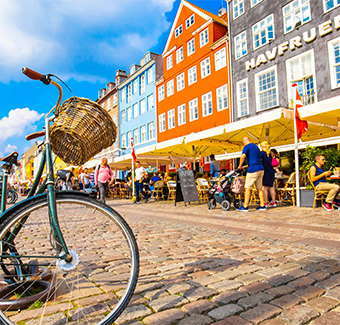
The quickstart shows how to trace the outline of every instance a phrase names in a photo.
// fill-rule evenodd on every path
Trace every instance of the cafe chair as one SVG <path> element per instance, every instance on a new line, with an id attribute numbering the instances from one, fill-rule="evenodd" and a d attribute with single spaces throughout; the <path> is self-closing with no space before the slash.
<path id="1" fill-rule="evenodd" d="M 164 183 L 163 181 L 156 181 L 154 184 L 154 188 L 152 192 L 152 198 L 159 200 L 160 198 L 164 199 L 163 189 Z"/>
<path id="2" fill-rule="evenodd" d="M 287 202 L 291 202 L 295 207 L 295 198 L 296 194 L 295 185 L 295 172 L 291 173 L 283 188 L 277 188 L 278 200 L 280 202 L 280 206 L 282 206 L 284 200 Z"/>
<path id="3" fill-rule="evenodd" d="M 257 188 L 256 187 L 254 183 L 253 186 L 251 190 L 251 194 L 249 204 L 250 206 L 252 203 L 256 204 L 257 202 L 258 201 L 259 201 Z"/>
<path id="4" fill-rule="evenodd" d="M 168 201 L 170 200 L 174 201 L 176 197 L 176 182 L 174 181 L 169 180 L 167 183 L 168 188 L 169 192 L 168 197 Z"/>
<path id="5" fill-rule="evenodd" d="M 199 178 L 195 181 L 197 182 L 197 186 L 198 194 L 200 201 L 204 202 L 208 200 L 209 183 L 208 183 L 206 179 L 202 178 Z"/>
<path id="6" fill-rule="evenodd" d="M 315 187 L 313 182 L 311 181 L 310 170 L 307 173 L 309 182 L 312 184 L 314 190 L 314 194 L 313 209 L 315 208 L 317 199 L 318 200 L 321 200 L 321 205 L 323 204 L 325 199 L 326 199 L 329 192 L 325 190 L 321 191 L 316 190 L 316 187 Z"/>

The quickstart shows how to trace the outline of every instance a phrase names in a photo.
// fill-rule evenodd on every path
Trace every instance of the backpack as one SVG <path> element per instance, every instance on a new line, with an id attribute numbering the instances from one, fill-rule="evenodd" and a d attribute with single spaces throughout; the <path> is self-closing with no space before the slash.
<path id="1" fill-rule="evenodd" d="M 57 176 L 63 181 L 69 181 L 70 175 L 71 177 L 71 172 L 68 170 L 58 170 L 57 172 Z"/>
<path id="2" fill-rule="evenodd" d="M 242 177 L 235 177 L 232 182 L 231 189 L 231 191 L 237 194 L 239 194 L 244 193 L 245 179 Z"/>

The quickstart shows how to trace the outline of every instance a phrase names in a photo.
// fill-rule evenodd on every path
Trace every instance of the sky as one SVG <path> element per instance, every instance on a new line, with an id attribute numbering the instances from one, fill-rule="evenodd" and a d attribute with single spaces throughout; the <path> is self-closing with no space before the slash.
<path id="1" fill-rule="evenodd" d="M 75 95 L 93 100 L 97 99 L 99 90 L 106 86 L 108 82 L 113 81 L 117 69 L 128 70 L 133 63 L 138 63 L 147 51 L 162 53 L 181 0 L 15 0 L 0 0 L 0 7 L 0 135 L 0 158 L 16 150 L 21 155 L 33 145 L 34 141 L 25 141 L 25 135 L 41 130 L 44 124 L 44 115 L 55 105 L 58 93 L 56 88 L 29 79 L 21 73 L 21 69 L 25 66 L 44 74 L 52 73 L 65 81 Z M 225 0 L 191 0 L 190 2 L 208 11 L 217 14 L 222 5 L 226 6 Z M 65 88 L 63 101 L 72 96 Z"/>

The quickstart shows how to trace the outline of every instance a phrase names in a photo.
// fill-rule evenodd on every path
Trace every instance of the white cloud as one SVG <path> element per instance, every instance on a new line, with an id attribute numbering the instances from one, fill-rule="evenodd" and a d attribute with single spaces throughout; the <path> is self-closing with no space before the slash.
<path id="1" fill-rule="evenodd" d="M 18 149 L 17 146 L 8 144 L 6 148 L 5 149 L 5 153 L 10 153 Z"/>
<path id="2" fill-rule="evenodd" d="M 1 141 L 5 141 L 6 139 L 17 136 L 20 136 L 24 134 L 24 132 L 31 131 L 35 131 L 37 127 L 33 124 L 40 120 L 44 114 L 40 114 L 37 112 L 28 108 L 22 108 L 24 109 L 17 108 L 9 112 L 8 116 L 4 117 L 0 120 L 0 129 L 2 132 Z"/>
<path id="3" fill-rule="evenodd" d="M 175 0 L 126 0 L 122 1 L 104 0 L 99 1 L 85 0 L 28 0 L 22 1 L 0 0 L 0 82 L 24 80 L 20 73 L 21 66 L 28 66 L 39 71 L 63 74 L 70 76 L 77 80 L 90 80 L 97 81 L 102 70 L 96 68 L 96 64 L 103 64 L 107 66 L 128 65 L 139 61 L 144 53 L 157 44 L 159 36 L 171 25 L 166 20 L 164 12 L 171 10 Z M 84 63 L 90 63 L 90 67 Z"/>

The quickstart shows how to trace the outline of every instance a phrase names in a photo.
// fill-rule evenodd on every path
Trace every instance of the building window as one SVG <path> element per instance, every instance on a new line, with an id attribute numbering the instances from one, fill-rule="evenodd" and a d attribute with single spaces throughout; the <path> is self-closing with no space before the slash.
<path id="1" fill-rule="evenodd" d="M 165 121 L 165 113 L 163 113 L 159 115 L 159 132 L 164 132 L 166 130 Z"/>
<path id="2" fill-rule="evenodd" d="M 328 48 L 330 65 L 331 85 L 332 89 L 340 87 L 340 38 L 336 38 L 336 39 L 329 42 L 328 44 Z"/>
<path id="3" fill-rule="evenodd" d="M 190 122 L 198 119 L 198 99 L 196 98 L 190 101 L 189 102 L 189 120 Z"/>
<path id="4" fill-rule="evenodd" d="M 122 124 L 126 123 L 126 111 L 124 110 L 122 110 L 122 115 L 121 113 L 122 117 Z"/>
<path id="5" fill-rule="evenodd" d="M 167 63 L 167 70 L 171 69 L 173 66 L 173 58 L 172 54 L 168 56 L 166 61 Z"/>
<path id="6" fill-rule="evenodd" d="M 125 102 L 126 98 L 126 88 L 125 87 L 123 88 L 121 94 L 122 92 L 122 96 L 121 101 L 124 102 Z"/>
<path id="7" fill-rule="evenodd" d="M 118 101 L 117 100 L 117 96 L 118 98 L 117 93 L 115 93 L 113 97 L 113 106 L 116 106 Z"/>
<path id="8" fill-rule="evenodd" d="M 186 115 L 185 104 L 181 104 L 183 105 L 178 106 L 178 125 L 182 125 L 186 123 Z"/>
<path id="9" fill-rule="evenodd" d="M 208 76 L 208 74 L 209 76 L 211 71 L 210 66 L 210 59 L 209 57 L 205 59 L 206 60 L 201 61 L 201 77 L 202 79 Z"/>
<path id="10" fill-rule="evenodd" d="M 158 92 L 158 100 L 160 101 L 164 99 L 165 98 L 164 89 L 164 85 L 163 85 L 159 87 Z"/>
<path id="11" fill-rule="evenodd" d="M 287 71 L 288 90 L 290 99 L 294 99 L 295 95 L 291 86 L 294 82 L 298 85 L 297 88 L 304 106 L 305 105 L 313 104 L 316 100 L 316 96 L 315 73 L 314 60 L 313 49 L 300 55 L 286 61 Z"/>
<path id="12" fill-rule="evenodd" d="M 242 15 L 244 12 L 244 0 L 234 0 L 233 14 L 233 18 L 235 19 Z"/>
<path id="13" fill-rule="evenodd" d="M 176 38 L 181 34 L 182 34 L 183 29 L 181 24 L 180 26 L 176 28 L 175 32 L 175 36 Z"/>
<path id="14" fill-rule="evenodd" d="M 188 56 L 192 55 L 195 51 L 195 41 L 193 37 L 192 39 L 187 42 L 187 54 Z"/>
<path id="15" fill-rule="evenodd" d="M 122 140 L 121 145 L 122 148 L 126 148 L 126 134 L 124 133 L 125 134 L 121 134 L 121 142 Z"/>
<path id="16" fill-rule="evenodd" d="M 143 143 L 147 141 L 147 136 L 146 125 L 142 125 L 144 126 L 141 126 L 141 143 Z"/>
<path id="17" fill-rule="evenodd" d="M 175 109 L 172 109 L 168 111 L 168 129 L 176 128 L 175 127 Z"/>
<path id="18" fill-rule="evenodd" d="M 174 94 L 174 81 L 173 79 L 168 82 L 167 83 L 167 95 L 168 97 Z"/>
<path id="19" fill-rule="evenodd" d="M 114 114 L 113 119 L 114 124 L 117 126 L 117 114 Z"/>
<path id="20" fill-rule="evenodd" d="M 135 79 L 133 82 L 133 94 L 137 94 L 138 92 L 138 79 Z"/>
<path id="21" fill-rule="evenodd" d="M 310 5 L 309 0 L 295 0 L 283 7 L 283 15 L 284 29 L 284 33 L 287 33 L 304 24 L 308 22 L 311 18 Z"/>
<path id="22" fill-rule="evenodd" d="M 152 80 L 154 79 L 153 76 L 153 68 L 149 68 L 151 69 L 148 69 L 148 84 L 149 84 L 154 81 Z"/>
<path id="23" fill-rule="evenodd" d="M 127 101 L 128 103 L 131 102 L 132 91 L 132 87 L 131 82 L 128 86 L 128 92 Z"/>
<path id="24" fill-rule="evenodd" d="M 257 111 L 262 111 L 274 107 L 278 105 L 278 92 L 276 72 L 276 66 L 265 70 L 255 75 L 256 100 Z"/>
<path id="25" fill-rule="evenodd" d="M 228 108 L 228 90 L 227 85 L 228 84 L 224 85 L 223 86 L 216 89 L 217 101 L 217 111 L 221 111 L 227 108 Z"/>
<path id="26" fill-rule="evenodd" d="M 215 53 L 215 71 L 216 71 L 226 66 L 226 52 L 225 48 L 222 48 L 222 49 Z"/>
<path id="27" fill-rule="evenodd" d="M 194 14 L 192 14 L 186 21 L 186 29 L 187 29 L 194 24 Z"/>
<path id="28" fill-rule="evenodd" d="M 253 7 L 259 3 L 263 1 L 264 0 L 251 0 L 251 7 Z"/>
<path id="29" fill-rule="evenodd" d="M 127 134 L 127 147 L 130 147 L 131 146 L 132 132 L 133 131 L 129 131 Z"/>
<path id="30" fill-rule="evenodd" d="M 132 107 L 131 106 L 127 108 L 127 119 L 128 121 L 132 120 Z"/>
<path id="31" fill-rule="evenodd" d="M 248 103 L 248 96 L 247 79 L 245 79 L 240 81 L 236 83 L 237 93 L 237 103 L 238 113 L 238 117 L 242 117 L 247 115 L 249 114 Z"/>
<path id="32" fill-rule="evenodd" d="M 254 50 L 268 43 L 272 40 L 274 39 L 274 17 L 272 13 L 271 15 L 265 18 L 256 24 L 252 26 L 253 38 L 253 44 Z"/>
<path id="33" fill-rule="evenodd" d="M 185 88 L 184 73 L 184 72 L 182 73 L 181 74 L 177 76 L 177 91 L 179 91 Z"/>
<path id="34" fill-rule="evenodd" d="M 152 94 L 147 97 L 148 109 L 149 111 L 153 109 L 154 107 L 154 95 Z"/>
<path id="35" fill-rule="evenodd" d="M 140 102 L 140 111 L 141 115 L 145 113 L 146 112 L 145 99 L 142 99 Z"/>
<path id="36" fill-rule="evenodd" d="M 335 8 L 336 7 L 340 6 L 340 0 L 323 0 L 324 12 L 326 12 Z"/>
<path id="37" fill-rule="evenodd" d="M 190 85 L 196 82 L 197 80 L 197 75 L 196 66 L 191 67 L 193 68 L 188 69 L 188 85 Z"/>
<path id="38" fill-rule="evenodd" d="M 140 92 L 142 95 L 145 91 L 145 75 L 143 75 L 145 74 L 141 75 L 141 83 L 140 88 L 141 86 L 141 92 Z"/>
<path id="39" fill-rule="evenodd" d="M 212 92 L 209 92 L 209 93 L 202 95 L 202 113 L 203 117 L 207 116 L 212 114 Z"/>
<path id="40" fill-rule="evenodd" d="M 205 30 L 200 33 L 200 47 L 202 47 L 207 44 L 208 44 L 209 40 L 209 31 L 207 27 Z"/>
<path id="41" fill-rule="evenodd" d="M 134 119 L 135 118 L 139 116 L 139 107 L 138 103 L 135 103 L 133 106 Z"/>
<path id="42" fill-rule="evenodd" d="M 243 32 L 234 37 L 235 51 L 235 60 L 236 60 L 246 55 L 247 53 L 247 46 L 246 31 L 243 31 Z"/>
<path id="43" fill-rule="evenodd" d="M 155 122 L 152 122 L 148 124 L 149 140 L 151 140 L 155 138 L 154 123 Z"/>
<path id="44" fill-rule="evenodd" d="M 134 145 L 140 144 L 139 143 L 139 132 L 138 128 L 136 129 L 134 129 L 133 132 L 134 136 L 133 134 L 134 140 Z"/>
<path id="45" fill-rule="evenodd" d="M 182 61 L 183 59 L 183 47 L 180 47 L 176 52 L 176 62 L 178 63 Z"/>

